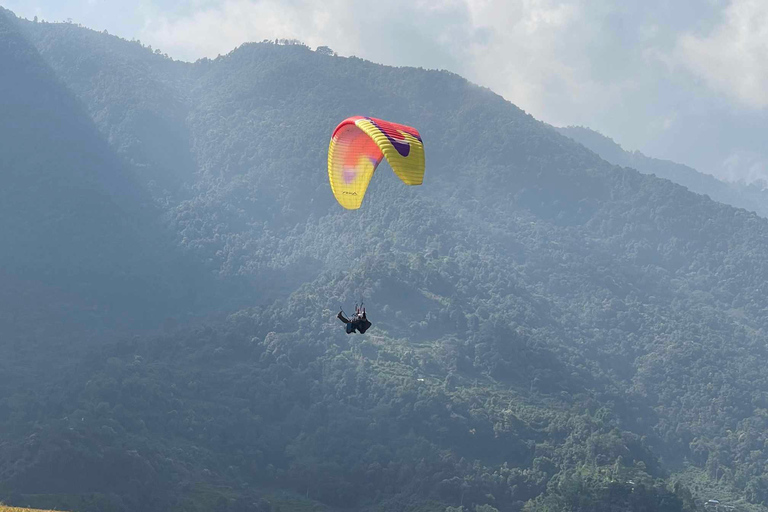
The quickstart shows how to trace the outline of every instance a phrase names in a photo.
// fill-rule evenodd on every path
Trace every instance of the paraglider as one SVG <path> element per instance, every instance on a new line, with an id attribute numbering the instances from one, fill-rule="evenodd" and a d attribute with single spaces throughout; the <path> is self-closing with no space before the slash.
<path id="1" fill-rule="evenodd" d="M 343 310 L 338 313 L 337 318 L 341 321 L 346 324 L 346 333 L 350 334 L 356 331 L 363 335 L 367 329 L 371 327 L 371 323 L 367 318 L 365 309 L 362 304 L 359 308 L 356 304 L 355 311 L 355 315 L 353 315 L 351 319 L 347 319 L 344 315 Z"/>
<path id="2" fill-rule="evenodd" d="M 425 168 L 425 156 L 422 138 L 416 128 L 371 117 L 353 116 L 344 120 L 335 128 L 330 141 L 328 153 L 328 173 L 331 190 L 340 205 L 346 209 L 353 210 L 360 208 L 371 179 L 376 169 L 384 158 L 401 181 L 408 185 L 422 185 Z M 364 333 L 373 325 L 367 318 L 365 309 L 361 301 L 360 307 L 355 306 L 355 315 L 348 319 L 341 310 L 336 317 L 345 324 L 346 333 L 351 334 L 355 332 Z"/>
<path id="3" fill-rule="evenodd" d="M 329 145 L 328 158 L 328 173 L 331 188 L 335 197 L 342 207 L 349 209 L 358 209 L 361 205 L 370 181 L 381 160 L 385 158 L 397 176 L 407 185 L 421 185 L 423 181 L 425 162 L 423 142 L 419 133 L 415 128 L 370 117 L 354 116 L 346 119 L 339 124 L 334 131 Z"/>

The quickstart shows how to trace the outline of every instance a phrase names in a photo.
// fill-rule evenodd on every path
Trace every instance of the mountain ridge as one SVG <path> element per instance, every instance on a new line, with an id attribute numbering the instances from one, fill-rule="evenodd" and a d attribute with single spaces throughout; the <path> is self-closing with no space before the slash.
<path id="1" fill-rule="evenodd" d="M 611 139 L 585 127 L 568 126 L 556 129 L 561 133 L 584 145 L 611 163 L 636 169 L 643 173 L 656 175 L 682 185 L 693 192 L 709 196 L 716 201 L 755 212 L 764 217 L 768 216 L 768 210 L 765 206 L 768 194 L 761 183 L 746 183 L 726 182 L 687 166 L 673 162 L 649 157 L 638 151 L 626 151 Z"/>

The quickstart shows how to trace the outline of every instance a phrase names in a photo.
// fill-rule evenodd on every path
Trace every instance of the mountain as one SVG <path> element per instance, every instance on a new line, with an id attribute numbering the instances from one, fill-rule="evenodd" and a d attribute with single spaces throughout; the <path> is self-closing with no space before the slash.
<path id="1" fill-rule="evenodd" d="M 160 326 L 215 311 L 207 296 L 217 294 L 219 288 L 200 266 L 175 247 L 150 194 L 137 182 L 130 165 L 117 155 L 101 135 L 79 99 L 72 94 L 21 33 L 15 18 L 6 11 L 0 11 L 0 113 L 0 353 L 0 369 L 3 375 L 0 390 L 5 401 L 26 403 L 28 395 L 50 388 L 54 379 L 71 371 L 84 355 L 108 339 L 156 330 Z"/>
<path id="2" fill-rule="evenodd" d="M 768 190 L 760 183 L 749 183 L 725 182 L 684 165 L 669 161 L 648 157 L 638 151 L 628 152 L 611 139 L 585 127 L 570 126 L 556 129 L 562 134 L 576 141 L 595 152 L 602 158 L 616 165 L 634 168 L 641 172 L 667 179 L 684 186 L 695 193 L 706 195 L 719 202 L 756 212 L 763 217 L 768 217 Z"/>
<path id="3" fill-rule="evenodd" d="M 4 313 L 19 310 L 20 316 L 39 310 L 74 323 L 93 320 L 93 309 L 107 308 L 128 323 L 141 318 L 147 326 L 157 310 L 173 311 L 172 303 L 187 302 L 182 308 L 194 305 L 194 283 L 199 280 L 182 273 L 182 269 L 192 272 L 194 267 L 175 254 L 160 223 L 161 211 L 156 208 L 151 197 L 136 181 L 129 168 L 112 150 L 97 130 L 78 99 L 72 95 L 18 30 L 15 21 L 6 13 L 0 13 L 0 26 L 4 43 L 0 56 L 4 73 L 0 86 L 0 99 L 3 115 L 0 121 L 0 153 L 3 185 L 0 189 L 0 236 L 4 242 L 0 251 L 0 261 L 7 299 L 3 304 Z"/>
<path id="4" fill-rule="evenodd" d="M 435 510 L 693 510 L 709 497 L 757 511 L 768 497 L 765 355 L 768 221 L 751 212 L 722 204 L 666 180 L 614 165 L 493 93 L 450 73 L 382 65 L 312 51 L 303 45 L 247 44 L 215 60 L 179 63 L 139 44 L 69 24 L 34 23 L 5 16 L 28 43 L 26 63 L 41 61 L 82 107 L 80 114 L 50 105 L 66 119 L 89 119 L 115 163 L 105 167 L 138 184 L 129 205 L 145 194 L 160 211 L 175 247 L 210 274 L 241 282 L 249 308 L 233 308 L 227 319 L 141 336 L 105 336 L 77 362 L 76 370 L 49 377 L 41 388 L 4 397 L 0 403 L 0 491 L 10 503 L 87 510 Z M 328 189 L 325 165 L 329 135 L 341 118 L 362 113 L 419 127 L 428 155 L 424 186 L 404 187 L 383 163 L 359 212 L 341 211 Z M 346 336 L 334 313 L 364 297 L 374 326 L 365 336 Z M 53 202 L 41 211 L 64 218 Z M 30 251 L 21 245 L 14 255 L 21 262 Z M 8 147 L 22 144 L 9 130 Z M 65 270 L 81 261 L 75 252 Z"/>

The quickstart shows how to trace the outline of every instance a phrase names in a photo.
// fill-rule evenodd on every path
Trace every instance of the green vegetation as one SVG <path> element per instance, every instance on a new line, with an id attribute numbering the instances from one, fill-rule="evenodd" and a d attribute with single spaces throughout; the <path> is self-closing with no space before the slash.
<path id="1" fill-rule="evenodd" d="M 31 128 L 50 125 L 49 112 L 88 128 L 68 130 L 71 143 L 50 146 L 45 131 L 33 146 L 43 163 L 2 161 L 4 189 L 24 198 L 25 209 L 4 209 L 0 232 L 39 241 L 57 230 L 40 230 L 49 216 L 76 232 L 37 252 L 18 244 L 3 246 L 3 280 L 18 279 L 32 255 L 44 258 L 1 304 L 18 311 L 5 334 L 3 365 L 19 379 L 6 379 L 0 397 L 0 497 L 15 505 L 45 499 L 72 510 L 212 510 L 222 511 L 377 510 L 398 511 L 695 510 L 712 497 L 734 496 L 734 504 L 759 510 L 768 497 L 768 376 L 764 370 L 768 269 L 768 220 L 694 194 L 674 183 L 613 165 L 487 90 L 446 72 L 390 68 L 293 44 L 248 44 L 221 58 L 182 64 L 135 43 L 67 24 L 31 23 L 0 12 L 0 65 L 25 80 L 8 106 Z M 342 212 L 328 190 L 325 163 L 328 138 L 338 120 L 359 112 L 418 126 L 428 150 L 425 186 L 405 188 L 388 172 L 377 173 L 360 212 Z M 364 295 L 374 327 L 364 336 L 347 336 L 333 315 Z M 6 118 L 0 119 L 6 153 L 26 158 L 33 153 Z M 104 162 L 88 168 L 72 155 L 103 151 Z M 39 108 L 23 93 L 35 86 L 42 98 L 61 98 Z M 85 210 L 82 188 L 105 200 Z M 137 193 L 125 195 L 112 179 L 133 181 Z M 60 266 L 55 281 L 41 278 L 48 263 Z M 116 295 L 135 309 L 126 321 Z M 108 174 L 98 179 L 77 174 L 85 169 Z M 60 328 L 73 315 L 77 329 Z M 66 187 L 48 184 L 56 176 Z"/>

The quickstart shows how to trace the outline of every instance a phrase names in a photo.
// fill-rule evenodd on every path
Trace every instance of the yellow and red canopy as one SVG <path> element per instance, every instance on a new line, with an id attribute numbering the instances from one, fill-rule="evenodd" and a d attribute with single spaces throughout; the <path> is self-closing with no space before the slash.
<path id="1" fill-rule="evenodd" d="M 397 176 L 408 185 L 422 185 L 425 166 L 425 158 L 423 144 L 420 134 L 415 128 L 370 117 L 353 116 L 344 120 L 335 129 L 329 146 L 328 159 L 328 171 L 331 188 L 338 202 L 346 209 L 358 209 L 361 205 L 369 183 L 377 166 L 385 158 Z"/>

